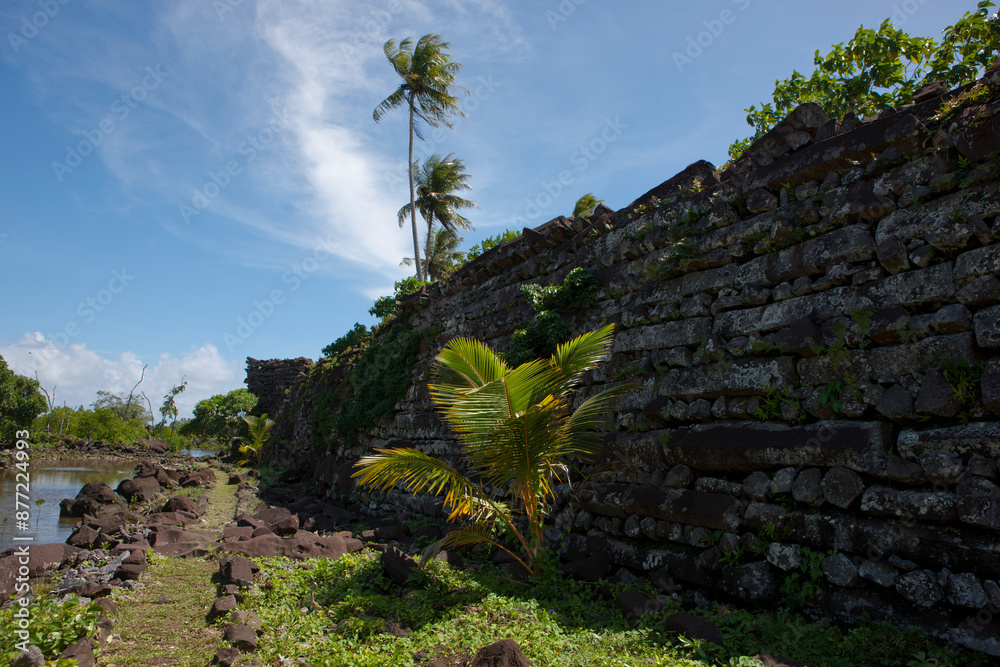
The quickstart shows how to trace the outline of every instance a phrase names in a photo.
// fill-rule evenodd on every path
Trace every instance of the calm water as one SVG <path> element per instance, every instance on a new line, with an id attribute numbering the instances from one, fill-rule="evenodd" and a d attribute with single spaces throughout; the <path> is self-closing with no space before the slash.
<path id="1" fill-rule="evenodd" d="M 123 462 L 113 463 L 94 459 L 79 460 L 65 459 L 57 462 L 29 463 L 30 487 L 29 502 L 30 522 L 28 531 L 17 531 L 15 524 L 15 492 L 23 489 L 16 489 L 16 469 L 6 469 L 0 472 L 0 551 L 14 545 L 13 536 L 33 536 L 35 544 L 65 542 L 79 518 L 59 519 L 59 503 L 64 498 L 75 498 L 84 484 L 94 481 L 102 481 L 114 489 L 121 480 L 132 477 L 134 465 Z M 45 499 L 40 506 L 34 505 L 38 499 Z M 8 524 L 2 525 L 5 518 Z"/>

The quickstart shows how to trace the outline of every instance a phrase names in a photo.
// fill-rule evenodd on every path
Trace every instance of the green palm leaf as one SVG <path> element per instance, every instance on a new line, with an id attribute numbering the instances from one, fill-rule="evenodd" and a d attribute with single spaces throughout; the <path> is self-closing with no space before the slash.
<path id="1" fill-rule="evenodd" d="M 600 392 L 572 410 L 569 393 L 584 374 L 608 355 L 614 325 L 580 336 L 559 347 L 551 359 L 531 361 L 512 369 L 483 342 L 462 338 L 451 341 L 437 357 L 430 387 L 431 397 L 458 440 L 463 457 L 464 475 L 455 467 L 413 449 L 377 450 L 379 455 L 364 457 L 356 464 L 359 483 L 382 491 L 400 486 L 413 493 L 425 492 L 443 496 L 452 520 L 464 519 L 466 523 L 439 543 L 457 546 L 490 543 L 509 552 L 531 571 L 538 572 L 538 559 L 544 547 L 544 520 L 554 498 L 554 484 L 568 478 L 566 460 L 571 457 L 590 458 L 600 450 L 600 434 L 596 432 L 621 396 L 632 388 L 628 384 Z M 520 544 L 526 561 L 504 544 L 503 537 Z"/>

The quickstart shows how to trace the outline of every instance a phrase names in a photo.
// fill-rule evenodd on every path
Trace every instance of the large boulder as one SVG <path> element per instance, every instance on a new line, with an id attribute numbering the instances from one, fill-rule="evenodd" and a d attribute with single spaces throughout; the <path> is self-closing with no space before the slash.
<path id="1" fill-rule="evenodd" d="M 120 483 L 116 490 L 120 495 L 130 502 L 144 502 L 152 499 L 155 495 L 161 491 L 161 484 L 153 477 L 136 477 L 136 478 L 125 480 Z"/>
<path id="2" fill-rule="evenodd" d="M 511 639 L 505 639 L 480 649 L 476 654 L 472 662 L 472 667 L 529 667 L 530 663 L 527 658 L 522 652 L 517 642 Z"/>
<path id="3" fill-rule="evenodd" d="M 264 535 L 241 541 L 224 543 L 218 547 L 220 551 L 251 557 L 268 557 L 283 556 L 295 559 L 303 559 L 323 557 L 335 560 L 347 553 L 362 549 L 362 542 L 333 535 L 324 537 L 307 533 L 289 538 L 282 538 L 276 535 Z"/>
<path id="4" fill-rule="evenodd" d="M 174 496 L 167 501 L 162 508 L 160 512 L 170 512 L 183 511 L 192 513 L 197 517 L 201 516 L 202 512 L 202 508 L 195 501 L 188 497 L 184 496 Z"/>
<path id="5" fill-rule="evenodd" d="M 196 486 L 208 488 L 214 487 L 216 480 L 216 476 L 215 471 L 209 468 L 201 468 L 181 477 L 179 481 L 180 486 L 185 487 Z"/>
<path id="6" fill-rule="evenodd" d="M 60 503 L 60 516 L 80 517 L 85 514 L 94 515 L 101 514 L 104 506 L 115 505 L 124 507 L 124 503 L 107 484 L 97 481 L 86 484 L 73 500 L 65 499 Z"/>

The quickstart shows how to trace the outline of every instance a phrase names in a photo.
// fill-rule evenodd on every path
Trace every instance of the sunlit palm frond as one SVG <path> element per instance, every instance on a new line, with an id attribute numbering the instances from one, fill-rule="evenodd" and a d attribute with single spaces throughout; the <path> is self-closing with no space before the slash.
<path id="1" fill-rule="evenodd" d="M 424 492 L 437 496 L 444 493 L 444 502 L 451 507 L 453 513 L 466 514 L 471 508 L 469 498 L 475 486 L 467 477 L 445 462 L 410 447 L 390 450 L 377 449 L 378 454 L 361 458 L 355 465 L 356 470 L 352 475 L 362 485 L 370 486 L 378 491 L 387 491 L 400 484 L 409 492 L 415 494 Z"/>
<path id="2" fill-rule="evenodd" d="M 609 324 L 597 330 L 585 333 L 565 343 L 559 345 L 551 360 L 552 365 L 559 370 L 562 377 L 560 381 L 564 390 L 568 390 L 578 382 L 584 373 L 598 365 L 607 355 L 610 349 L 614 330 L 614 324 Z"/>
<path id="3" fill-rule="evenodd" d="M 488 346 L 480 341 L 468 338 L 459 338 L 451 341 L 436 358 L 436 363 L 432 371 L 432 393 L 436 388 L 472 389 L 483 386 L 508 374 L 510 370 L 508 365 Z"/>

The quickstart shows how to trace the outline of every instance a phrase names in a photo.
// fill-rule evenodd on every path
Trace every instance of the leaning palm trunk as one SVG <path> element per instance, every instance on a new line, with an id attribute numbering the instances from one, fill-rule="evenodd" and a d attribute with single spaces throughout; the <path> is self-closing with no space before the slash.
<path id="1" fill-rule="evenodd" d="M 557 482 L 570 481 L 567 461 L 572 458 L 590 459 L 599 451 L 601 439 L 596 430 L 630 386 L 621 386 L 599 393 L 572 411 L 570 395 L 584 373 L 604 359 L 610 346 L 613 324 L 563 344 L 550 359 L 532 361 L 513 368 L 483 343 L 469 339 L 453 339 L 437 357 L 430 386 L 432 399 L 453 431 L 461 447 L 465 471 L 414 449 L 376 450 L 378 454 L 361 458 L 356 465 L 359 484 L 386 491 L 398 486 L 414 494 L 423 492 L 443 497 L 449 521 L 461 521 L 463 526 L 428 549 L 427 555 L 447 545 L 458 546 L 490 543 L 509 553 L 531 573 L 538 574 L 545 545 L 544 530 Z"/>

